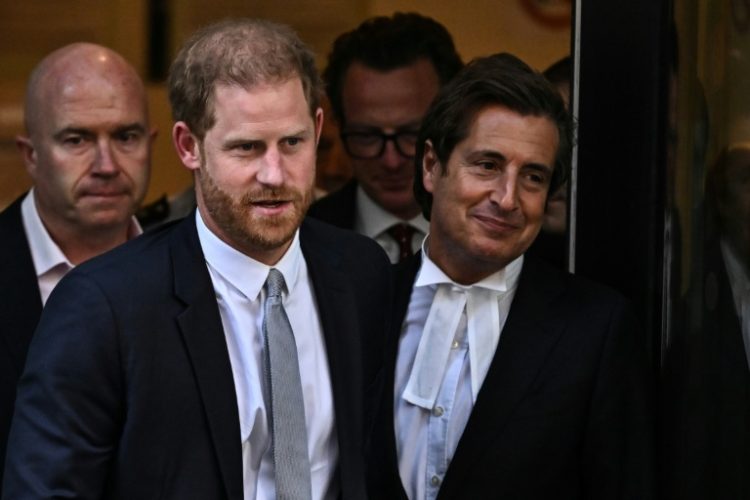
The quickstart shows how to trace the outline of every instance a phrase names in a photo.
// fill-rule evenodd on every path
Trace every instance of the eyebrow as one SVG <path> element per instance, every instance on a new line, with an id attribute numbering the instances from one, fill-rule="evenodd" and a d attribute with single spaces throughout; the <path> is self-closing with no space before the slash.
<path id="1" fill-rule="evenodd" d="M 372 132 L 383 133 L 384 128 L 379 126 L 356 123 L 346 125 L 345 130 L 358 133 L 368 133 Z M 392 128 L 398 133 L 401 132 L 413 132 L 418 131 L 421 121 L 418 120 L 399 125 L 395 127 L 387 127 Z"/>
<path id="2" fill-rule="evenodd" d="M 84 135 L 86 136 L 95 135 L 92 130 L 84 127 L 68 126 L 63 128 L 54 134 L 53 137 L 58 140 L 66 135 L 71 134 Z M 139 123 L 131 123 L 133 124 L 128 124 L 117 127 L 113 132 L 115 134 L 119 134 L 124 132 L 135 131 L 142 133 L 146 132 L 145 126 Z"/>
<path id="3" fill-rule="evenodd" d="M 550 176 L 554 173 L 554 168 L 544 164 L 536 163 L 525 164 L 522 168 L 529 169 L 541 172 Z"/>
<path id="4" fill-rule="evenodd" d="M 285 134 L 281 137 L 284 139 L 292 137 L 307 137 L 311 135 L 311 134 L 314 135 L 314 130 L 311 129 L 307 127 L 305 127 L 294 132 L 287 134 Z"/>
<path id="5" fill-rule="evenodd" d="M 485 157 L 498 160 L 504 162 L 508 160 L 503 154 L 498 151 L 494 150 L 474 150 L 469 153 L 468 157 L 472 159 L 476 157 Z"/>
<path id="6" fill-rule="evenodd" d="M 128 124 L 118 127 L 113 131 L 116 133 L 120 133 L 132 131 L 136 131 L 142 133 L 146 133 L 146 128 L 143 124 L 139 123 L 131 123 L 133 124 Z"/>
<path id="7" fill-rule="evenodd" d="M 478 150 L 470 153 L 468 157 L 472 159 L 479 157 L 484 157 L 494 159 L 501 162 L 507 162 L 507 158 L 501 153 L 495 150 Z M 554 167 L 541 163 L 532 162 L 523 164 L 522 168 L 537 170 L 551 175 L 553 171 Z"/>

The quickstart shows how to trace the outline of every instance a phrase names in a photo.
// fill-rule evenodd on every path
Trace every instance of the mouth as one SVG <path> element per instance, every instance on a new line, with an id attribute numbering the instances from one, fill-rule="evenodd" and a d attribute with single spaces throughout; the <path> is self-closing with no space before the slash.
<path id="1" fill-rule="evenodd" d="M 490 232 L 500 234 L 505 234 L 519 230 L 522 226 L 517 223 L 512 222 L 505 219 L 493 216 L 481 214 L 474 215 L 474 217 L 482 226 L 490 231 Z"/>
<path id="2" fill-rule="evenodd" d="M 257 206 L 273 208 L 277 207 L 286 203 L 288 203 L 288 201 L 284 200 L 260 200 L 262 201 L 257 201 L 252 203 Z"/>
<path id="3" fill-rule="evenodd" d="M 275 215 L 283 212 L 292 205 L 292 201 L 288 200 L 257 200 L 250 203 L 250 205 L 261 213 L 267 215 Z"/>
<path id="4" fill-rule="evenodd" d="M 122 190 L 99 190 L 97 191 L 86 191 L 80 194 L 80 198 L 106 199 L 112 199 L 120 197 L 127 196 L 129 192 Z"/>

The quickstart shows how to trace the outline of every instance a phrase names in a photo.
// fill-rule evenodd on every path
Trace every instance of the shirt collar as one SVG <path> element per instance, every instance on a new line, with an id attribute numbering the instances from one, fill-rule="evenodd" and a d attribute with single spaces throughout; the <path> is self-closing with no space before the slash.
<path id="1" fill-rule="evenodd" d="M 425 321 L 409 378 L 402 396 L 406 401 L 429 410 L 434 406 L 446 372 L 452 343 L 463 312 L 465 311 L 467 336 L 469 343 L 469 356 L 472 400 L 475 401 L 493 359 L 518 282 L 523 262 L 523 254 L 502 269 L 471 285 L 460 285 L 451 280 L 429 257 L 425 238 L 422 249 L 423 255 L 422 264 L 414 285 L 415 289 L 421 287 L 435 290 L 430 309 Z"/>
<path id="2" fill-rule="evenodd" d="M 356 203 L 357 208 L 356 221 L 357 231 L 362 234 L 371 238 L 375 238 L 389 229 L 393 225 L 401 223 L 406 223 L 414 227 L 425 234 L 429 231 L 429 222 L 420 214 L 411 219 L 405 220 L 399 218 L 384 209 L 368 196 L 360 185 L 357 186 Z"/>
<path id="3" fill-rule="evenodd" d="M 38 212 L 35 201 L 35 190 L 32 188 L 23 201 L 21 207 L 23 224 L 28 241 L 37 276 L 41 276 L 50 270 L 62 264 L 71 269 L 74 267 L 54 241 L 45 227 Z"/>
<path id="4" fill-rule="evenodd" d="M 37 277 L 41 276 L 58 266 L 62 265 L 71 270 L 74 266 L 65 255 L 46 229 L 37 209 L 35 199 L 35 191 L 33 187 L 21 203 L 22 219 Z M 132 217 L 127 230 L 127 240 L 132 239 L 142 234 L 143 230 L 135 217 Z"/>
<path id="5" fill-rule="evenodd" d="M 206 261 L 221 277 L 244 295 L 247 299 L 252 301 L 257 300 L 268 276 L 269 271 L 272 267 L 280 271 L 284 277 L 287 293 L 293 289 L 297 282 L 299 274 L 300 260 L 302 256 L 299 240 L 299 230 L 296 231 L 292 242 L 288 250 L 274 266 L 269 266 L 258 261 L 233 248 L 218 237 L 205 224 L 199 210 L 196 210 L 196 223 L 199 239 Z"/>
<path id="6" fill-rule="evenodd" d="M 471 285 L 463 285 L 455 283 L 451 278 L 447 276 L 439 266 L 430 259 L 427 249 L 428 236 L 423 240 L 422 247 L 422 263 L 414 285 L 415 287 L 428 286 L 433 286 L 442 283 L 447 283 L 462 289 L 468 289 L 472 287 L 478 287 L 499 292 L 503 292 L 514 289 L 517 285 L 523 263 L 523 255 L 519 256 L 508 264 L 502 269 Z"/>

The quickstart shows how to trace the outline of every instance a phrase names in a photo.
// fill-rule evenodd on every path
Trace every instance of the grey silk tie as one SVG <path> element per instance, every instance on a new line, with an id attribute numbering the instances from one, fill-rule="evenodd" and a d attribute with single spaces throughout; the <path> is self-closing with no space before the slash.
<path id="1" fill-rule="evenodd" d="M 263 330 L 265 341 L 265 371 L 270 397 L 269 417 L 272 433 L 272 448 L 275 472 L 276 499 L 281 500 L 311 500 L 311 485 L 304 406 L 296 346 L 293 332 L 282 303 L 281 293 L 284 286 L 284 276 L 276 269 L 271 268 L 265 285 L 267 292 Z"/>

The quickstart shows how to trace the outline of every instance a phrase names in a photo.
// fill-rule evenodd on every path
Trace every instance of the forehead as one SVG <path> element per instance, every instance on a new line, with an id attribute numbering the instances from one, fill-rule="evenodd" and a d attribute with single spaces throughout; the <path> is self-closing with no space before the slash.
<path id="1" fill-rule="evenodd" d="M 264 83 L 247 88 L 236 85 L 219 84 L 214 88 L 213 101 L 215 123 L 214 128 L 220 125 L 225 126 L 254 125 L 258 126 L 282 123 L 297 123 L 303 120 L 306 124 L 311 121 L 310 112 L 300 78 L 295 77 L 282 82 Z"/>
<path id="2" fill-rule="evenodd" d="M 39 94 L 39 108 L 42 113 L 42 122 L 48 120 L 57 127 L 113 127 L 137 123 L 145 126 L 147 120 L 146 101 L 143 89 L 138 83 L 125 78 L 107 77 L 92 75 L 87 78 L 69 78 L 46 86 L 46 89 Z"/>
<path id="3" fill-rule="evenodd" d="M 364 120 L 368 124 L 382 126 L 391 126 L 420 120 L 426 111 L 439 89 L 439 78 L 433 64 L 428 59 L 420 59 L 411 64 L 388 71 L 380 71 L 369 67 L 360 62 L 356 61 L 348 68 L 344 77 L 342 92 L 342 103 L 347 122 Z"/>
<path id="4" fill-rule="evenodd" d="M 467 137 L 456 146 L 464 149 L 497 151 L 511 161 L 514 157 L 525 162 L 532 162 L 544 164 L 553 167 L 559 143 L 559 135 L 555 123 L 547 116 L 524 115 L 499 105 L 490 105 L 482 108 L 476 112 L 470 123 Z"/>

